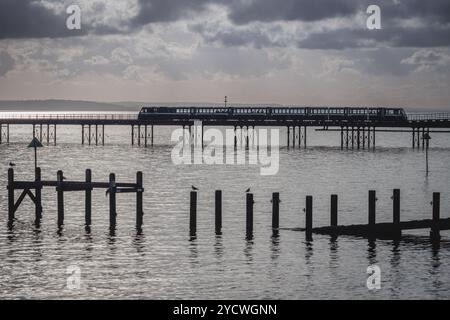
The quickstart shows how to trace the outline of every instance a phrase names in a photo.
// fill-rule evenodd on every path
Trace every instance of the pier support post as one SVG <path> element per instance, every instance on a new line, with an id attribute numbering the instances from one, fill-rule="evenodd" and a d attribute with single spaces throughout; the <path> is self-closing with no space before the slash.
<path id="1" fill-rule="evenodd" d="M 57 173 L 57 212 L 58 210 L 57 224 L 59 229 L 63 226 L 64 222 L 64 198 L 63 177 L 63 173 L 60 169 Z"/>
<path id="2" fill-rule="evenodd" d="M 222 226 L 222 191 L 220 190 L 216 190 L 215 193 L 215 231 L 216 235 L 220 235 L 223 233 L 221 232 Z"/>
<path id="3" fill-rule="evenodd" d="M 154 127 L 155 126 L 151 125 L 151 145 L 153 148 L 154 144 Z"/>
<path id="4" fill-rule="evenodd" d="M 357 149 L 360 150 L 360 143 L 361 141 L 360 136 L 361 130 L 360 132 L 360 128 L 358 125 L 357 130 Z"/>
<path id="5" fill-rule="evenodd" d="M 137 230 L 141 230 L 142 229 L 144 212 L 143 211 L 143 190 L 144 192 L 143 185 L 143 173 L 139 171 L 136 175 L 136 184 L 137 188 L 136 195 L 136 226 Z"/>
<path id="6" fill-rule="evenodd" d="M 92 201 L 92 188 L 91 184 L 92 180 L 92 173 L 90 169 L 86 169 L 85 174 L 86 189 L 85 190 L 85 226 L 88 227 L 91 225 L 91 221 Z"/>
<path id="7" fill-rule="evenodd" d="M 412 130 L 412 148 L 415 149 L 415 127 L 413 127 Z"/>
<path id="8" fill-rule="evenodd" d="M 253 237 L 253 208 L 254 202 L 252 193 L 246 193 L 246 239 L 250 241 Z"/>
<path id="9" fill-rule="evenodd" d="M 144 144 L 147 149 L 148 139 L 148 129 L 146 124 L 144 127 L 144 133 L 145 135 L 144 140 Z"/>
<path id="10" fill-rule="evenodd" d="M 287 146 L 289 150 L 290 144 L 290 128 L 291 127 L 287 126 Z"/>
<path id="11" fill-rule="evenodd" d="M 340 143 L 341 141 L 341 150 L 343 150 L 344 146 L 344 129 L 341 125 L 340 139 L 341 137 Z"/>
<path id="12" fill-rule="evenodd" d="M 337 227 L 338 223 L 338 195 L 331 195 L 331 204 L 330 208 L 331 210 L 330 225 L 333 227 Z"/>
<path id="13" fill-rule="evenodd" d="M 304 147 L 306 150 L 307 146 L 307 127 L 305 124 L 304 129 L 304 136 L 303 134 L 304 142 Z"/>
<path id="14" fill-rule="evenodd" d="M 35 171 L 35 181 L 36 185 L 35 194 L 35 225 L 39 227 L 42 217 L 42 199 L 41 192 L 42 188 L 41 181 L 41 168 L 37 167 Z"/>
<path id="15" fill-rule="evenodd" d="M 272 194 L 272 227 L 273 235 L 278 235 L 279 230 L 279 205 L 280 201 L 279 194 L 278 192 Z"/>
<path id="16" fill-rule="evenodd" d="M 369 193 L 369 198 L 368 217 L 368 222 L 369 226 L 373 227 L 376 223 L 376 191 L 372 190 L 370 190 Z"/>
<path id="17" fill-rule="evenodd" d="M 376 128 L 374 125 L 373 129 L 373 133 L 372 146 L 373 150 L 375 150 L 376 146 Z"/>
<path id="18" fill-rule="evenodd" d="M 395 231 L 395 236 L 399 237 L 401 236 L 400 219 L 400 189 L 394 189 L 393 192 L 393 222 Z"/>
<path id="19" fill-rule="evenodd" d="M 9 168 L 8 171 L 8 224 L 12 224 L 15 218 L 15 212 L 14 208 L 15 204 L 14 193 L 15 193 L 14 184 L 14 172 L 13 168 Z"/>
<path id="20" fill-rule="evenodd" d="M 430 234 L 431 239 L 434 240 L 440 240 L 440 230 L 439 226 L 440 216 L 440 193 L 433 193 L 433 197 L 432 208 L 433 208 L 432 215 L 432 226 Z"/>
<path id="21" fill-rule="evenodd" d="M 131 125 L 131 143 L 133 147 L 134 145 L 134 125 Z"/>
<path id="22" fill-rule="evenodd" d="M 191 191 L 190 196 L 190 235 L 191 239 L 196 237 L 197 225 L 197 192 L 195 191 Z"/>
<path id="23" fill-rule="evenodd" d="M 347 151 L 349 147 L 349 128 L 350 127 L 346 126 L 346 147 Z"/>
<path id="24" fill-rule="evenodd" d="M 116 174 L 112 173 L 109 176 L 109 192 L 110 200 L 109 198 L 110 212 L 110 231 L 114 231 L 116 227 L 116 219 L 117 215 L 116 208 L 116 188 L 115 175 Z"/>
<path id="25" fill-rule="evenodd" d="M 306 199 L 306 204 L 305 211 L 306 215 L 305 216 L 305 225 L 306 237 L 308 241 L 312 240 L 313 217 L 313 197 L 311 196 L 307 196 Z"/>

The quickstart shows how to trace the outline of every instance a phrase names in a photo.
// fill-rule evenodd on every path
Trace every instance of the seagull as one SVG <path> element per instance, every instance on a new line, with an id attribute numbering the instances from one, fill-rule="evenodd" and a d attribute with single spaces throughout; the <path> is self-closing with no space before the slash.
<path id="1" fill-rule="evenodd" d="M 106 191 L 105 196 L 108 196 L 109 192 L 110 194 L 110 190 L 109 187 Z"/>
<path id="2" fill-rule="evenodd" d="M 9 166 L 11 167 L 15 167 L 17 165 L 15 163 L 11 162 L 9 162 Z"/>
<path id="3" fill-rule="evenodd" d="M 244 192 L 249 193 L 251 190 L 251 188 L 249 188 Z"/>
<path id="4" fill-rule="evenodd" d="M 197 191 L 200 190 L 196 187 L 192 185 L 191 187 L 193 191 Z"/>

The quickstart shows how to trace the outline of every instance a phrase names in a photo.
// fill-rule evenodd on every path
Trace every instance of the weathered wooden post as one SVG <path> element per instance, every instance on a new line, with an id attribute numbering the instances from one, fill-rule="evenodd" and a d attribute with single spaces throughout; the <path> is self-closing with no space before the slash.
<path id="1" fill-rule="evenodd" d="M 197 215 L 197 192 L 195 191 L 191 191 L 190 196 L 190 235 L 192 238 L 196 236 Z"/>
<path id="2" fill-rule="evenodd" d="M 370 190 L 369 193 L 369 199 L 368 218 L 368 222 L 369 226 L 373 227 L 376 223 L 376 191 L 372 190 Z"/>
<path id="3" fill-rule="evenodd" d="M 253 208 L 254 202 L 252 193 L 246 193 L 246 239 L 249 240 L 253 238 Z"/>
<path id="4" fill-rule="evenodd" d="M 11 223 L 14 221 L 15 217 L 15 213 L 14 208 L 15 204 L 14 193 L 14 172 L 13 168 L 9 168 L 8 171 L 8 222 Z"/>
<path id="5" fill-rule="evenodd" d="M 222 191 L 220 190 L 216 190 L 215 193 L 215 231 L 216 235 L 220 235 L 222 232 L 221 233 L 222 225 Z"/>
<path id="6" fill-rule="evenodd" d="M 330 224 L 332 227 L 336 227 L 338 224 L 338 196 L 336 195 L 331 195 L 331 220 Z"/>
<path id="7" fill-rule="evenodd" d="M 306 199 L 306 203 L 305 214 L 306 212 L 305 220 L 305 224 L 306 238 L 311 241 L 312 237 L 313 217 L 313 197 L 311 196 L 307 196 Z"/>
<path id="8" fill-rule="evenodd" d="M 401 236 L 400 219 L 400 189 L 394 189 L 393 192 L 393 220 L 395 236 Z"/>
<path id="9" fill-rule="evenodd" d="M 432 226 L 430 234 L 432 240 L 439 240 L 440 238 L 440 231 L 439 227 L 440 215 L 440 193 L 433 193 L 433 197 L 432 208 L 433 208 L 432 215 Z"/>
<path id="10" fill-rule="evenodd" d="M 58 216 L 57 220 L 58 228 L 61 228 L 64 223 L 64 198 L 63 177 L 63 173 L 60 169 L 57 173 L 57 204 Z"/>
<path id="11" fill-rule="evenodd" d="M 116 174 L 112 173 L 109 176 L 109 192 L 110 200 L 109 198 L 110 210 L 110 229 L 111 231 L 115 230 L 116 226 L 116 215 L 117 217 L 116 208 L 116 188 L 115 175 Z"/>
<path id="12" fill-rule="evenodd" d="M 136 175 L 136 185 L 137 189 L 136 194 L 136 227 L 138 230 L 142 229 L 144 212 L 143 211 L 143 190 L 144 192 L 143 185 L 143 176 L 142 172 L 138 171 Z"/>
<path id="13" fill-rule="evenodd" d="M 279 193 L 273 193 L 272 196 L 272 229 L 274 234 L 278 234 L 279 224 L 279 205 L 280 201 L 279 197 Z"/>
<path id="14" fill-rule="evenodd" d="M 88 228 L 91 224 L 91 220 L 92 204 L 92 189 L 93 189 L 91 184 L 92 180 L 92 173 L 90 169 L 86 169 L 85 174 L 86 187 L 85 192 L 85 224 Z"/>
<path id="15" fill-rule="evenodd" d="M 35 182 L 36 186 L 35 191 L 35 202 L 36 200 L 35 207 L 35 225 L 38 227 L 42 218 L 42 199 L 41 192 L 42 188 L 41 179 L 41 168 L 37 167 L 35 171 Z"/>

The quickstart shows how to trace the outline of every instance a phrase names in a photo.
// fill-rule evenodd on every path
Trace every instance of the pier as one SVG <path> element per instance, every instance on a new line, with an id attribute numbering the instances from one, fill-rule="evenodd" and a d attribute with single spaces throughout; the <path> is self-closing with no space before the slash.
<path id="1" fill-rule="evenodd" d="M 427 143 L 422 136 L 432 133 L 449 133 L 450 125 L 450 113 L 438 113 L 408 114 L 406 118 L 390 119 L 380 119 L 371 115 L 359 117 L 342 116 L 336 117 L 334 113 L 325 113 L 329 108 L 317 109 L 324 111 L 302 116 L 294 112 L 284 114 L 275 118 L 260 116 L 266 108 L 249 108 L 247 113 L 235 117 L 229 118 L 219 113 L 210 113 L 206 116 L 200 114 L 176 113 L 170 117 L 140 118 L 138 112 L 132 113 L 89 114 L 75 113 L 42 113 L 30 114 L 26 113 L 4 114 L 0 113 L 0 143 L 13 143 L 10 139 L 10 130 L 13 125 L 29 125 L 32 137 L 37 137 L 43 144 L 56 145 L 57 141 L 57 127 L 62 126 L 80 126 L 80 144 L 101 146 L 105 145 L 105 127 L 128 126 L 130 130 L 130 145 L 149 147 L 154 145 L 155 126 L 175 126 L 184 128 L 192 136 L 192 127 L 198 123 L 203 127 L 214 127 L 218 126 L 234 128 L 235 140 L 240 137 L 241 142 L 248 140 L 249 128 L 262 127 L 273 127 L 286 128 L 286 135 L 287 147 L 298 148 L 307 148 L 307 134 L 308 128 L 317 127 L 316 131 L 335 131 L 340 133 L 340 149 L 374 149 L 376 145 L 376 133 L 381 132 L 405 132 L 411 134 L 411 147 L 416 148 L 425 148 Z M 287 110 L 297 110 L 294 108 L 283 108 Z M 189 110 L 181 107 L 176 109 Z"/>

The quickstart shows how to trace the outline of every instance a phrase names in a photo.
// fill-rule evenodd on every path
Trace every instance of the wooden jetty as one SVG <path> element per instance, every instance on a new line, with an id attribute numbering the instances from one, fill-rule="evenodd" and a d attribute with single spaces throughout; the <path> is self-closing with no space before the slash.
<path id="1" fill-rule="evenodd" d="M 143 177 L 142 172 L 136 172 L 136 183 L 124 183 L 116 182 L 114 172 L 109 175 L 109 182 L 96 182 L 92 181 L 92 172 L 88 168 L 85 173 L 85 181 L 66 181 L 62 171 L 57 171 L 57 180 L 41 180 L 41 168 L 36 168 L 34 181 L 18 181 L 14 179 L 14 171 L 11 167 L 8 171 L 8 225 L 12 228 L 16 212 L 27 195 L 32 200 L 35 206 L 35 224 L 39 227 L 42 217 L 42 199 L 41 195 L 43 187 L 55 187 L 57 194 L 57 224 L 60 229 L 64 224 L 64 193 L 67 192 L 85 191 L 85 226 L 90 228 L 92 219 L 92 189 L 106 189 L 107 196 L 109 194 L 110 229 L 114 230 L 116 226 L 116 219 L 117 215 L 116 206 L 116 193 L 136 193 L 136 225 L 137 229 L 141 229 L 143 222 L 143 194 L 144 190 L 143 185 Z M 19 198 L 15 201 L 15 193 L 16 189 L 21 191 Z"/>
<path id="2" fill-rule="evenodd" d="M 440 240 L 440 230 L 450 230 L 450 218 L 441 219 L 440 214 L 440 193 L 433 193 L 432 210 L 432 219 L 405 221 L 400 221 L 400 189 L 394 189 L 392 198 L 393 202 L 393 221 L 389 223 L 376 223 L 376 193 L 373 189 L 369 191 L 368 216 L 368 224 L 349 225 L 347 226 L 337 224 L 337 195 L 331 195 L 331 226 L 313 227 L 313 206 L 312 208 L 313 196 L 306 196 L 306 206 L 305 211 L 306 215 L 305 224 L 305 228 L 297 228 L 292 230 L 305 231 L 308 238 L 312 239 L 312 234 L 324 234 L 332 236 L 346 235 L 373 238 L 391 238 L 393 239 L 401 237 L 403 230 L 426 229 L 430 229 L 430 237 L 434 240 Z"/>
<path id="3" fill-rule="evenodd" d="M 313 196 L 306 196 L 306 205 L 304 209 L 305 219 L 305 228 L 290 228 L 280 227 L 280 194 L 276 192 L 272 194 L 272 236 L 277 237 L 280 230 L 302 231 L 306 233 L 307 240 L 312 240 L 312 235 L 316 234 L 329 235 L 333 237 L 340 236 L 353 236 L 369 238 L 392 239 L 399 239 L 402 235 L 402 231 L 406 230 L 423 229 L 430 229 L 430 239 L 440 241 L 440 230 L 450 230 L 450 218 L 440 218 L 440 193 L 433 193 L 432 210 L 432 219 L 404 221 L 400 221 L 400 189 L 394 189 L 392 198 L 393 204 L 393 222 L 376 223 L 376 191 L 370 190 L 368 194 L 368 224 L 348 225 L 338 225 L 338 195 L 331 195 L 330 210 L 330 225 L 321 227 L 313 227 Z M 254 202 L 252 193 L 248 192 L 245 194 L 246 210 L 245 208 L 246 219 L 246 240 L 253 240 L 253 212 Z M 190 234 L 192 240 L 196 237 L 197 225 L 197 191 L 191 191 L 190 196 Z M 216 235 L 222 235 L 222 190 L 216 190 L 215 205 L 215 217 Z"/>

